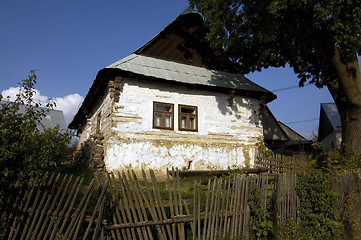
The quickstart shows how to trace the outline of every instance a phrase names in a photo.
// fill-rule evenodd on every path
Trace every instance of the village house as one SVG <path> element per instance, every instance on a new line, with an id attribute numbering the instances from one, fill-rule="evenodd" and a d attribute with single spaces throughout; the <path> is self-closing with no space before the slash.
<path id="1" fill-rule="evenodd" d="M 288 155 L 294 155 L 300 153 L 311 152 L 313 149 L 312 145 L 313 141 L 305 138 L 285 124 L 280 121 L 278 121 L 268 107 L 266 106 L 263 112 L 263 116 L 262 118 L 264 139 L 265 145 L 275 153 L 279 154 Z"/>
<path id="2" fill-rule="evenodd" d="M 160 172 L 173 167 L 185 170 L 226 169 L 235 166 L 252 165 L 256 154 L 256 145 L 263 137 L 262 114 L 265 105 L 276 98 L 274 94 L 252 82 L 237 72 L 237 68 L 221 50 L 211 46 L 205 37 L 208 31 L 204 24 L 202 17 L 192 9 L 188 8 L 150 41 L 130 55 L 99 71 L 82 104 L 69 127 L 77 130 L 79 138 L 75 160 L 86 164 L 95 169 L 104 167 L 109 171 L 131 168 L 136 170 L 151 168 Z"/>
<path id="3" fill-rule="evenodd" d="M 341 119 L 337 107 L 335 103 L 322 103 L 320 109 L 319 129 L 318 134 L 318 141 L 322 143 L 322 152 L 328 152 L 336 150 L 336 151 L 341 149 L 342 139 L 342 130 Z"/>

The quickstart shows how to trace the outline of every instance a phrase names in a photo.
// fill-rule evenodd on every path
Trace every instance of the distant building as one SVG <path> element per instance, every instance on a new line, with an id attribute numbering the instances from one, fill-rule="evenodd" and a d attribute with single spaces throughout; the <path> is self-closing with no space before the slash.
<path id="1" fill-rule="evenodd" d="M 318 141 L 322 143 L 322 151 L 327 152 L 335 150 L 340 150 L 342 141 L 342 130 L 341 119 L 337 107 L 335 103 L 322 103 L 320 110 L 319 128 L 318 137 Z"/>
<path id="2" fill-rule="evenodd" d="M 268 107 L 266 106 L 263 112 L 263 125 L 264 141 L 267 147 L 273 151 L 273 152 L 282 154 L 291 155 L 295 153 L 311 151 L 312 147 L 312 141 L 305 138 L 283 123 L 277 120 L 272 113 Z"/>
<path id="3" fill-rule="evenodd" d="M 63 131 L 67 131 L 67 127 L 65 123 L 63 112 L 59 110 L 53 110 L 41 107 L 38 108 L 41 109 L 45 110 L 45 116 L 41 119 L 41 123 L 38 125 L 38 129 L 42 132 L 44 128 L 53 128 L 57 126 L 58 125 L 59 126 L 59 130 Z M 19 113 L 25 113 L 27 106 L 25 105 L 20 105 Z M 7 101 L 0 101 L 0 105 L 1 104 L 7 103 Z"/>

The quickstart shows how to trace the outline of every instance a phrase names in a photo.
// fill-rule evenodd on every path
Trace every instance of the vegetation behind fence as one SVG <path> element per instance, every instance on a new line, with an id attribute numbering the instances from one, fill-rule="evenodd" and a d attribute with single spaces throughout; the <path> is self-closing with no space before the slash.
<path id="1" fill-rule="evenodd" d="M 85 189 L 81 189 L 82 179 L 69 176 L 51 175 L 46 183 L 40 187 L 21 188 L 16 195 L 9 198 L 7 211 L 3 211 L 1 216 L 2 238 L 7 239 L 240 239 L 266 239 L 276 235 L 279 239 L 288 239 L 300 234 L 297 229 L 307 228 L 307 222 L 313 223 L 314 219 L 308 215 L 308 207 L 318 203 L 311 202 L 323 194 L 331 201 L 334 196 L 338 211 L 336 215 L 328 206 L 318 205 L 323 212 L 314 211 L 312 216 L 320 217 L 318 224 L 331 226 L 331 233 L 312 229 L 308 231 L 315 236 L 337 236 L 341 221 L 353 237 L 360 230 L 361 208 L 359 180 L 361 171 L 350 171 L 336 176 L 330 189 L 319 190 L 321 175 L 301 173 L 296 174 L 290 164 L 274 167 L 280 162 L 268 159 L 263 161 L 262 167 L 267 167 L 264 163 L 268 161 L 269 172 L 257 175 L 240 173 L 212 179 L 181 179 L 177 170 L 163 182 L 158 182 L 153 171 L 144 172 L 139 177 L 132 171 L 108 174 L 91 182 Z"/>

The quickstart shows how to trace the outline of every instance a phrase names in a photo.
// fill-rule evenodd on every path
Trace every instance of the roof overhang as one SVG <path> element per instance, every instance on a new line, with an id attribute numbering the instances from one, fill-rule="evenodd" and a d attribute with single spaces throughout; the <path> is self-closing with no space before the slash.
<path id="1" fill-rule="evenodd" d="M 178 67 L 181 66 L 186 71 L 181 71 L 172 76 L 169 74 L 172 69 L 162 69 L 158 68 L 158 71 L 153 72 L 144 70 L 147 68 L 132 69 L 128 61 L 125 61 L 126 64 L 122 66 L 113 64 L 99 71 L 82 104 L 78 111 L 74 117 L 73 121 L 69 124 L 69 128 L 74 129 L 78 129 L 84 123 L 86 114 L 92 112 L 92 109 L 101 96 L 106 92 L 109 80 L 115 79 L 115 77 L 125 77 L 152 81 L 184 86 L 204 90 L 215 92 L 229 93 L 232 89 L 233 94 L 257 99 L 261 100 L 265 103 L 272 101 L 278 97 L 276 95 L 252 82 L 240 74 L 234 74 L 211 70 L 203 69 L 197 67 L 180 64 L 175 65 Z M 156 60 L 159 61 L 163 61 L 164 64 L 164 60 Z M 201 73 L 197 71 L 202 71 Z M 194 75 L 197 72 L 199 73 Z"/>

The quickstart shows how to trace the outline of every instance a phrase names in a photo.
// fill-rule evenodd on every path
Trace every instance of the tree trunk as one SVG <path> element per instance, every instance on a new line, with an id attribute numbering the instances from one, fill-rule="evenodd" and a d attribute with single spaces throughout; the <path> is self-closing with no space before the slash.
<path id="1" fill-rule="evenodd" d="M 355 153 L 361 155 L 361 106 L 350 105 L 342 107 L 342 109 L 338 109 L 340 114 L 342 126 L 342 143 L 343 149 L 346 154 L 350 154 Z"/>
<path id="2" fill-rule="evenodd" d="M 335 54 L 332 61 L 336 74 L 336 79 L 332 81 L 328 81 L 327 86 L 336 104 L 341 118 L 342 128 L 342 146 L 345 154 L 350 154 L 355 153 L 361 155 L 361 88 L 360 67 L 356 54 L 351 61 L 345 63 L 341 60 L 339 50 L 335 47 Z"/>

